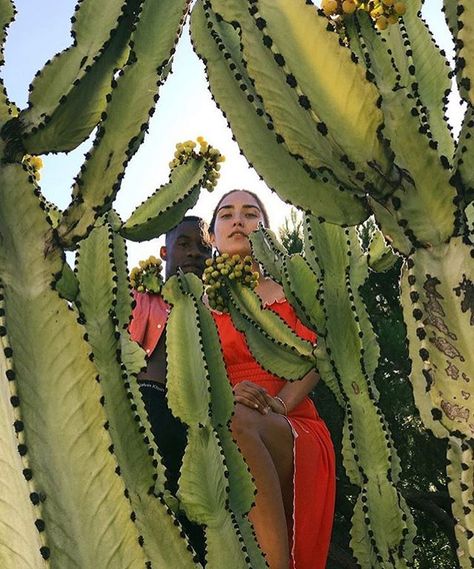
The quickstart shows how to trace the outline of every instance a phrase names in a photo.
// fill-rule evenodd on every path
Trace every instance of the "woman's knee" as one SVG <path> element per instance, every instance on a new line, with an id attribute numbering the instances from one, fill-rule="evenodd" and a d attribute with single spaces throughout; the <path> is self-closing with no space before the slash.
<path id="1" fill-rule="evenodd" d="M 243 437 L 253 437 L 258 436 L 259 430 L 259 425 L 261 422 L 261 417 L 258 411 L 252 409 L 242 404 L 237 403 L 234 412 L 231 423 L 231 429 L 234 436 L 237 440 Z"/>

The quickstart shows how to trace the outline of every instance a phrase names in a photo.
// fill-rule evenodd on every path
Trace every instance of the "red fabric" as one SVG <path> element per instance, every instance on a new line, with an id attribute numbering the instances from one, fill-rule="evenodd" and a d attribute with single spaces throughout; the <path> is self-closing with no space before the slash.
<path id="1" fill-rule="evenodd" d="M 170 309 L 168 305 L 159 294 L 133 292 L 136 304 L 132 312 L 132 319 L 129 326 L 129 330 L 132 340 L 136 341 L 146 352 L 148 356 L 153 352 L 164 330 Z"/>
<path id="2" fill-rule="evenodd" d="M 325 569 L 333 521 L 335 493 L 335 460 L 333 447 L 329 432 L 309 397 L 305 397 L 301 403 L 289 413 L 288 420 L 293 430 L 294 442 L 294 491 L 293 534 L 290 538 L 290 548 L 291 554 L 290 569 Z M 212 312 L 218 329 L 229 379 L 232 386 L 246 379 L 261 385 L 273 396 L 279 392 L 286 382 L 262 369 L 252 356 L 246 343 L 244 335 L 235 329 L 229 315 Z M 286 300 L 280 303 L 274 303 L 268 307 L 278 314 L 303 338 L 315 342 L 317 336 L 300 322 L 290 304 Z"/>

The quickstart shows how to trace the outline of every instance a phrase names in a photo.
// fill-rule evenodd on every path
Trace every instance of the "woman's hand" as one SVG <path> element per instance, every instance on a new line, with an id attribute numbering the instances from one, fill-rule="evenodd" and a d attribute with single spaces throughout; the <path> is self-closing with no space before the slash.
<path id="1" fill-rule="evenodd" d="M 235 385 L 234 390 L 235 401 L 246 406 L 256 410 L 265 416 L 272 408 L 273 399 L 264 388 L 248 380 L 245 380 Z"/>

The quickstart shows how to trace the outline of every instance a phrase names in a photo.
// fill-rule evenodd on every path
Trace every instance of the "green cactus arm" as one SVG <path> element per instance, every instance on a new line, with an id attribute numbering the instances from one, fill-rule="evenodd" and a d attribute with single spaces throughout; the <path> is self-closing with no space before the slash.
<path id="1" fill-rule="evenodd" d="M 290 125 L 285 124 L 290 117 L 290 109 L 295 109 L 291 116 L 292 122 L 297 117 L 304 118 L 304 122 L 319 134 L 319 142 L 313 133 L 312 141 L 308 136 L 308 149 L 301 144 L 305 131 L 295 133 L 295 152 L 303 156 L 312 164 L 311 153 L 315 154 L 324 163 L 326 156 L 328 166 L 346 186 L 366 190 L 366 184 L 357 180 L 356 173 L 363 173 L 367 181 L 371 180 L 376 184 L 372 191 L 384 193 L 385 181 L 368 167 L 368 163 L 375 163 L 379 172 L 388 173 L 392 164 L 377 133 L 383 122 L 382 112 L 377 105 L 379 94 L 375 86 L 365 79 L 365 68 L 355 63 L 352 52 L 339 44 L 339 35 L 327 30 L 327 19 L 318 12 L 315 6 L 299 0 L 291 5 L 283 1 L 270 2 L 266 0 L 260 0 L 255 5 L 253 34 L 246 32 L 246 25 L 242 22 L 244 43 L 249 49 L 243 51 L 248 61 L 249 74 L 255 79 L 257 91 L 263 96 L 267 108 L 274 121 L 277 129 L 287 127 L 280 133 L 289 141 L 293 141 Z M 292 74 L 298 83 L 292 91 L 293 105 L 286 110 L 272 91 L 272 86 L 257 59 L 257 43 L 262 44 L 263 35 L 269 36 L 273 43 L 267 49 L 269 59 L 273 60 L 272 81 L 281 80 L 280 92 L 291 92 L 286 83 L 288 74 Z M 337 83 L 326 79 L 336 72 L 338 77 Z M 345 172 L 339 169 L 336 160 L 345 168 Z M 283 56 L 284 61 L 277 62 L 278 55 Z M 260 34 L 254 31 L 261 27 Z M 306 38 L 304 42 L 298 40 L 302 37 Z"/>
<path id="2" fill-rule="evenodd" d="M 144 202 L 136 208 L 120 230 L 121 235 L 130 240 L 137 241 L 149 240 L 165 233 L 178 224 L 188 210 L 197 203 L 206 172 L 204 161 L 192 158 L 186 163 L 178 166 L 171 171 L 169 182 L 160 187 Z"/>
<path id="3" fill-rule="evenodd" d="M 439 155 L 436 143 L 420 130 L 421 125 L 414 100 L 404 88 L 394 91 L 384 93 L 382 99 L 382 107 L 385 113 L 384 135 L 390 140 L 390 145 L 396 156 L 396 162 L 403 172 L 409 173 L 402 175 L 401 184 L 385 205 L 392 213 L 401 227 L 405 227 L 404 233 L 414 245 L 432 246 L 442 243 L 454 234 L 457 208 L 455 204 L 456 190 L 451 181 L 452 174 L 447 163 Z M 421 152 L 424 160 L 418 159 Z"/>
<path id="4" fill-rule="evenodd" d="M 105 110 L 114 82 L 114 72 L 124 66 L 129 55 L 130 49 L 128 45 L 136 16 L 131 8 L 121 16 L 119 25 L 111 36 L 107 46 L 103 48 L 90 65 L 89 69 L 79 80 L 74 82 L 67 95 L 60 99 L 56 107 L 50 111 L 47 122 L 41 124 L 22 137 L 23 146 L 28 153 L 37 155 L 53 152 L 67 152 L 75 148 L 89 137 L 94 128 L 98 125 Z M 20 116 L 20 124 L 29 111 L 25 111 Z"/>
<path id="5" fill-rule="evenodd" d="M 133 298 L 131 292 L 131 288 L 129 280 L 129 274 L 127 262 L 127 248 L 125 240 L 118 232 L 122 225 L 122 221 L 116 210 L 111 210 L 107 216 L 107 221 L 111 226 L 113 233 L 113 247 L 114 263 L 116 271 L 116 303 L 114 311 L 117 319 L 117 326 L 122 334 L 126 332 L 131 319 L 132 305 Z"/>
<path id="6" fill-rule="evenodd" d="M 459 91 L 462 98 L 471 105 L 474 105 L 474 45 L 472 39 L 474 36 L 474 8 L 471 2 L 465 0 L 461 0 L 457 3 L 456 10 L 457 22 L 454 28 L 455 32 L 456 60 L 456 74 Z M 445 6 L 450 3 L 445 0 Z"/>
<path id="7" fill-rule="evenodd" d="M 141 417 L 136 413 L 140 409 L 141 397 L 138 389 L 132 389 L 132 384 L 136 384 L 135 378 L 128 375 L 121 360 L 121 337 L 117 332 L 118 320 L 115 313 L 117 282 L 117 270 L 115 266 L 114 243 L 114 233 L 109 224 L 95 228 L 86 239 L 82 241 L 77 256 L 77 269 L 80 291 L 77 301 L 80 310 L 85 319 L 89 342 L 94 354 L 94 360 L 100 375 L 110 433 L 122 476 L 129 493 L 129 498 L 136 516 L 136 524 L 144 540 L 144 550 L 153 563 L 169 566 L 173 564 L 173 560 L 179 559 L 183 567 L 194 567 L 191 553 L 187 547 L 187 543 L 180 535 L 180 530 L 175 518 L 164 503 L 153 494 L 152 490 L 164 492 L 165 474 L 158 451 L 152 439 L 143 435 L 150 431 L 145 413 Z"/>
<path id="8" fill-rule="evenodd" d="M 196 302 L 190 296 L 183 294 L 177 277 L 171 277 L 165 284 L 162 290 L 163 297 L 172 307 L 167 323 L 166 337 L 168 401 L 174 415 L 188 425 L 206 424 L 209 422 L 210 396 L 208 389 L 206 365 L 200 339 L 200 334 Z"/>
<path id="9" fill-rule="evenodd" d="M 466 109 L 460 134 L 455 156 L 455 162 L 454 167 L 460 183 L 460 191 L 464 204 L 468 204 L 474 202 L 474 143 L 473 139 L 474 127 L 474 107 L 468 105 Z"/>
<path id="10" fill-rule="evenodd" d="M 375 230 L 373 234 L 368 247 L 368 265 L 374 272 L 384 272 L 392 268 L 399 258 L 393 251 L 393 249 L 387 244 L 381 231 Z"/>
<path id="11" fill-rule="evenodd" d="M 211 392 L 211 420 L 215 428 L 225 426 L 229 423 L 233 410 L 234 399 L 231 387 L 227 375 L 220 347 L 220 342 L 216 327 L 210 312 L 201 301 L 203 290 L 202 281 L 196 276 L 191 274 L 181 275 L 182 288 L 191 294 L 196 301 L 201 341 L 206 360 Z"/>
<path id="12" fill-rule="evenodd" d="M 106 0 L 100 4 L 95 0 L 83 0 L 76 5 L 74 14 L 71 20 L 72 24 L 71 33 L 73 40 L 73 44 L 57 55 L 45 65 L 42 71 L 37 74 L 30 87 L 29 108 L 21 113 L 21 121 L 25 135 L 44 124 L 57 108 L 62 98 L 67 96 L 74 88 L 74 83 L 82 79 L 106 45 L 110 37 L 118 26 L 121 13 L 127 4 L 128 0 Z"/>
<path id="13" fill-rule="evenodd" d="M 98 216 L 109 208 L 120 187 L 124 169 L 142 142 L 156 103 L 160 86 L 165 80 L 170 69 L 170 63 L 176 42 L 181 32 L 187 10 L 188 0 L 175 0 L 166 3 L 145 0 L 142 7 L 136 29 L 132 37 L 133 49 L 122 75 L 118 78 L 91 152 L 73 187 L 73 200 L 64 213 L 63 219 L 58 229 L 60 237 L 67 247 L 71 246 L 89 231 Z"/>
<path id="14" fill-rule="evenodd" d="M 265 179 L 271 188 L 275 189 L 282 198 L 306 210 L 314 210 L 319 215 L 333 222 L 359 223 L 368 216 L 364 200 L 346 191 L 330 172 L 321 173 L 310 169 L 306 170 L 301 160 L 289 153 L 280 135 L 275 131 L 273 122 L 266 112 L 241 60 L 238 34 L 232 27 L 224 22 L 218 22 L 210 10 L 204 8 L 202 2 L 198 0 L 193 9 L 191 23 L 191 31 L 194 48 L 205 64 L 212 93 L 217 103 L 224 113 L 247 159 Z M 211 26 L 211 36 L 207 26 Z M 253 128 L 248 127 L 250 120 Z"/>
<path id="15" fill-rule="evenodd" d="M 437 437 L 443 438 L 454 432 L 460 432 L 466 437 L 473 437 L 470 400 L 473 396 L 473 369 L 472 332 L 474 325 L 472 298 L 473 285 L 471 272 L 473 248 L 459 237 L 451 239 L 449 243 L 430 250 L 417 250 L 408 260 L 402 271 L 401 286 L 401 297 L 407 331 L 412 369 L 410 377 L 414 388 L 415 401 L 425 426 L 431 429 Z"/>
<path id="16" fill-rule="evenodd" d="M 323 305 L 319 297 L 321 290 L 321 284 L 317 277 L 303 257 L 299 255 L 292 255 L 284 260 L 282 268 L 283 284 L 285 295 L 295 309 L 300 320 L 308 327 L 314 330 L 320 335 L 325 335 L 326 331 L 326 320 L 323 309 Z"/>
<path id="17" fill-rule="evenodd" d="M 326 350 L 324 366 L 318 365 L 323 381 L 328 370 L 330 381 L 335 382 L 346 411 L 343 433 L 343 459 L 345 468 L 351 482 L 361 487 L 361 503 L 355 504 L 351 544 L 359 564 L 371 562 L 373 567 L 382 567 L 386 565 L 394 567 L 407 567 L 403 552 L 409 552 L 414 534 L 412 520 L 397 488 L 400 465 L 387 425 L 378 406 L 378 393 L 373 381 L 373 374 L 378 363 L 379 351 L 374 332 L 369 321 L 367 311 L 360 296 L 359 290 L 367 276 L 366 258 L 362 254 L 355 227 L 343 229 L 334 225 L 318 223 L 316 219 L 307 216 L 305 220 L 305 244 L 312 244 L 305 247 L 306 255 L 312 257 L 311 265 L 318 264 L 323 286 L 321 298 L 324 308 L 327 330 L 322 343 Z M 360 536 L 365 536 L 361 543 Z"/>
<path id="18" fill-rule="evenodd" d="M 301 379 L 315 366 L 314 347 L 310 342 L 302 339 L 271 309 L 263 308 L 259 297 L 247 287 L 236 283 L 227 286 L 230 298 L 229 311 L 235 327 L 245 335 L 249 348 L 255 358 L 263 368 L 280 377 L 292 381 Z"/>
<path id="19" fill-rule="evenodd" d="M 15 15 L 15 6 L 11 0 L 0 0 L 0 67 L 2 67 L 4 63 L 4 44 L 9 26 L 13 20 Z M 6 121 L 16 114 L 16 107 L 9 101 L 2 78 L 0 81 L 0 129 Z"/>
<path id="20" fill-rule="evenodd" d="M 205 525 L 206 547 L 206 566 L 210 569 L 216 569 L 220 567 L 235 567 L 241 569 L 251 569 L 243 549 L 235 519 L 226 506 L 228 492 L 227 471 L 215 431 L 209 426 L 202 426 L 188 429 L 188 442 L 183 459 L 178 494 L 187 517 L 197 523 Z M 226 547 L 221 547 L 224 542 Z"/>
<path id="21" fill-rule="evenodd" d="M 428 119 L 429 127 L 434 139 L 438 144 L 439 154 L 444 156 L 450 161 L 454 151 L 454 140 L 450 130 L 446 113 L 448 92 L 451 90 L 450 67 L 444 52 L 439 49 L 426 23 L 420 13 L 425 0 L 415 0 L 407 3 L 407 10 L 399 27 L 403 41 L 409 43 L 408 47 L 411 51 L 411 55 L 405 56 L 406 67 L 408 67 L 407 82 L 403 84 L 411 85 L 414 96 L 419 97 L 422 105 L 427 109 L 429 114 Z M 388 33 L 392 33 L 392 27 L 396 30 L 396 26 L 391 26 Z M 410 73 L 414 68 L 415 76 Z"/>
<path id="22" fill-rule="evenodd" d="M 462 569 L 469 569 L 474 563 L 474 472 L 474 462 L 473 439 L 461 439 L 451 435 L 448 440 L 447 463 L 448 486 L 452 502 L 453 517 L 456 521 L 455 532 L 459 545 L 459 561 Z"/>
<path id="23" fill-rule="evenodd" d="M 76 298 L 78 294 L 79 288 L 79 284 L 73 270 L 65 260 L 62 270 L 60 278 L 55 282 L 55 288 L 61 297 L 69 301 L 73 302 Z"/>
<path id="24" fill-rule="evenodd" d="M 49 565 L 40 552 L 45 545 L 44 534 L 40 534 L 34 521 L 41 527 L 42 516 L 41 505 L 35 506 L 31 503 L 30 494 L 36 491 L 33 481 L 28 482 L 23 473 L 29 466 L 27 456 L 19 456 L 18 444 L 24 444 L 24 435 L 22 431 L 22 418 L 18 408 L 12 407 L 11 400 L 16 394 L 13 382 L 6 380 L 15 372 L 10 352 L 11 348 L 6 333 L 5 320 L 2 316 L 0 320 L 0 373 L 0 491 L 0 562 L 2 569 L 14 569 L 21 567 L 28 569 L 46 569 Z M 3 302 L 0 302 L 0 311 L 4 309 Z M 0 295 L 3 299 L 3 289 L 0 287 Z"/>
<path id="25" fill-rule="evenodd" d="M 282 278 L 281 274 L 282 268 L 282 262 L 287 254 L 287 252 L 278 240 L 274 232 L 267 228 L 261 227 L 256 231 L 252 232 L 249 237 L 251 244 L 253 256 L 261 266 L 265 275 L 269 276 L 275 281 L 282 285 Z"/>
<path id="26" fill-rule="evenodd" d="M 328 169 L 343 185 L 360 194 L 366 192 L 368 180 L 376 181 L 374 186 L 383 193 L 386 185 L 376 172 L 367 166 L 368 161 L 376 162 L 383 172 L 389 169 L 383 148 L 376 134 L 377 127 L 382 124 L 380 111 L 375 105 L 378 95 L 374 86 L 364 80 L 364 70 L 352 61 L 350 51 L 340 47 L 336 34 L 327 31 L 327 19 L 319 15 L 315 7 L 301 2 L 298 7 L 262 2 L 254 4 L 251 14 L 238 2 L 221 2 L 214 0 L 211 5 L 228 22 L 237 21 L 241 30 L 243 54 L 247 71 L 274 124 L 274 128 L 284 140 L 289 152 L 300 157 L 306 167 Z M 351 86 L 356 103 L 346 103 L 353 97 L 340 96 L 346 83 L 338 84 L 337 90 L 331 82 L 319 82 L 318 77 L 327 75 L 321 70 L 338 68 Z M 364 106 L 372 104 L 369 121 L 357 126 L 354 131 L 346 126 L 340 131 L 340 126 L 351 112 L 357 112 L 349 121 L 356 124 Z M 364 153 L 358 138 L 374 128 Z M 305 43 L 293 40 L 296 30 L 306 38 Z"/>
<path id="27" fill-rule="evenodd" d="M 4 165 L 0 172 L 0 224 L 2 235 L 0 246 L 0 277 L 5 285 L 5 312 L 11 346 L 15 355 L 15 367 L 18 395 L 24 423 L 28 454 L 38 489 L 46 496 L 43 508 L 52 564 L 59 567 L 72 568 L 88 566 L 143 568 L 146 558 L 138 542 L 139 533 L 131 518 L 131 507 L 125 497 L 123 480 L 115 472 L 117 464 L 113 454 L 109 435 L 105 429 L 106 417 L 101 402 L 102 393 L 96 380 L 97 370 L 90 359 L 90 349 L 83 337 L 86 330 L 76 321 L 77 315 L 51 288 L 52 278 L 62 269 L 62 259 L 54 243 L 52 232 L 28 178 L 28 172 L 20 165 Z M 29 221 L 28 226 L 16 222 L 18 216 Z"/>

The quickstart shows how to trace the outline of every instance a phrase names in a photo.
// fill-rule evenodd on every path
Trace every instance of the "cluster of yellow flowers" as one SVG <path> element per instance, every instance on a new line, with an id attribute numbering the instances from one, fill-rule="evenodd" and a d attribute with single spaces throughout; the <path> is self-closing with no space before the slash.
<path id="1" fill-rule="evenodd" d="M 224 161 L 225 157 L 218 150 L 207 143 L 203 137 L 198 137 L 197 140 L 200 146 L 198 154 L 195 152 L 196 142 L 190 140 L 177 144 L 173 160 L 169 163 L 169 167 L 173 169 L 179 165 L 186 163 L 192 157 L 197 158 L 200 156 L 205 160 L 206 174 L 206 180 L 203 186 L 209 191 L 213 191 L 220 176 L 219 172 L 221 167 L 220 163 Z"/>
<path id="2" fill-rule="evenodd" d="M 329 16 L 341 16 L 353 14 L 357 10 L 367 11 L 375 22 L 377 29 L 382 30 L 386 29 L 389 24 L 396 24 L 400 16 L 406 13 L 406 7 L 405 2 L 400 0 L 371 0 L 367 1 L 357 0 L 322 0 L 321 7 L 325 14 Z"/>
<path id="3" fill-rule="evenodd" d="M 140 292 L 145 292 L 159 294 L 163 283 L 163 279 L 161 274 L 162 266 L 162 261 L 151 255 L 147 260 L 139 261 L 139 266 L 132 269 L 130 275 L 130 281 L 132 288 Z"/>
<path id="4" fill-rule="evenodd" d="M 33 175 L 38 182 L 41 178 L 40 170 L 43 166 L 43 162 L 40 156 L 25 154 L 21 162 L 26 165 L 28 169 Z"/>
<path id="5" fill-rule="evenodd" d="M 225 286 L 226 279 L 239 282 L 253 289 L 257 286 L 259 276 L 258 272 L 253 271 L 253 262 L 250 256 L 242 258 L 238 255 L 231 256 L 225 253 L 205 262 L 207 266 L 202 277 L 205 284 L 210 307 L 222 312 L 228 312 L 228 298 Z"/>

